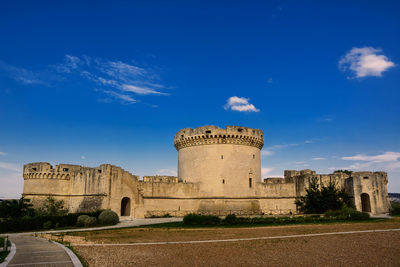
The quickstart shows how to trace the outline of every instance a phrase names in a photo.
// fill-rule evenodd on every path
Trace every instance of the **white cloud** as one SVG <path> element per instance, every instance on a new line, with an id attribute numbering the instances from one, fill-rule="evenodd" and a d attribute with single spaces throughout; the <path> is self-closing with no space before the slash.
<path id="1" fill-rule="evenodd" d="M 400 156 L 400 152 L 385 152 L 385 153 L 373 156 L 368 156 L 363 154 L 359 154 L 354 156 L 346 157 L 342 157 L 343 160 L 363 161 L 382 162 L 386 162 L 395 161 L 399 160 Z"/>
<path id="2" fill-rule="evenodd" d="M 261 150 L 261 155 L 264 156 L 269 156 L 273 154 L 274 154 L 274 152 L 270 150 L 263 150 L 265 149 Z"/>
<path id="3" fill-rule="evenodd" d="M 13 171 L 10 172 L 6 171 L 0 171 L 0 198 L 20 198 L 22 193 L 24 180 L 23 179 L 21 173 Z"/>
<path id="4" fill-rule="evenodd" d="M 166 169 L 160 169 L 156 171 L 157 176 L 158 175 L 173 176 L 177 176 L 177 172 L 176 169 L 170 168 Z"/>
<path id="5" fill-rule="evenodd" d="M 227 110 L 230 109 L 234 111 L 245 112 L 259 112 L 260 110 L 256 108 L 255 107 L 254 105 L 249 103 L 249 99 L 247 98 L 233 96 L 229 98 L 228 99 L 226 105 L 223 107 Z"/>
<path id="6" fill-rule="evenodd" d="M 141 87 L 127 84 L 123 84 L 122 86 L 121 84 L 121 90 L 129 92 L 133 92 L 134 93 L 143 95 L 154 94 L 164 95 L 168 95 L 168 94 L 157 91 L 156 90 L 144 87 Z"/>
<path id="7" fill-rule="evenodd" d="M 0 69 L 6 72 L 17 81 L 24 84 L 54 86 L 56 82 L 68 82 L 71 77 L 79 78 L 85 82 L 93 83 L 96 91 L 104 92 L 119 100 L 123 100 L 123 102 L 134 103 L 139 102 L 131 95 L 155 95 L 166 96 L 170 94 L 163 92 L 167 87 L 161 84 L 159 75 L 154 71 L 150 69 L 145 69 L 135 65 L 120 61 L 115 61 L 99 58 L 92 58 L 85 55 L 80 57 L 68 54 L 64 56 L 62 63 L 47 66 L 39 71 L 33 71 L 8 65 L 0 61 Z M 111 102 L 112 98 L 107 99 L 102 99 L 103 102 Z"/>
<path id="8" fill-rule="evenodd" d="M 340 59 L 339 64 L 339 68 L 343 71 L 349 70 L 353 72 L 356 78 L 360 78 L 368 76 L 375 76 L 379 77 L 382 76 L 382 73 L 392 67 L 395 66 L 394 62 L 390 61 L 386 56 L 381 54 L 382 50 L 371 47 L 365 47 L 359 48 L 354 46 L 345 56 Z"/>
<path id="9" fill-rule="evenodd" d="M 87 158 L 85 156 L 81 156 L 81 159 L 84 160 Z"/>
<path id="10" fill-rule="evenodd" d="M 8 154 L 7 153 L 0 151 L 0 155 L 4 156 Z"/>
<path id="11" fill-rule="evenodd" d="M 317 160 L 315 161 L 324 160 L 327 158 L 321 157 L 314 157 L 316 158 L 312 158 L 312 160 Z"/>
<path id="12" fill-rule="evenodd" d="M 262 167 L 261 171 L 262 177 L 267 176 L 273 169 L 274 168 Z"/>
<path id="13" fill-rule="evenodd" d="M 381 154 L 370 156 L 363 154 L 358 154 L 354 156 L 349 156 L 340 158 L 343 160 L 350 161 L 358 161 L 351 165 L 343 168 L 358 170 L 369 168 L 373 168 L 376 170 L 385 170 L 389 171 L 394 170 L 400 168 L 400 152 L 386 152 Z"/>
<path id="14" fill-rule="evenodd" d="M 0 167 L 1 169 L 5 169 L 11 171 L 20 172 L 22 171 L 22 167 L 16 164 L 12 163 L 0 162 Z"/>
<path id="15" fill-rule="evenodd" d="M 19 83 L 26 85 L 47 85 L 47 83 L 41 78 L 42 74 L 28 70 L 24 68 L 12 66 L 0 61 L 0 70 L 4 71 L 9 74 L 9 76 Z"/>
<path id="16" fill-rule="evenodd" d="M 135 99 L 128 95 L 119 93 L 114 91 L 108 90 L 104 90 L 103 92 L 117 99 L 119 99 L 123 101 L 124 102 L 129 103 L 133 103 L 138 102 Z"/>

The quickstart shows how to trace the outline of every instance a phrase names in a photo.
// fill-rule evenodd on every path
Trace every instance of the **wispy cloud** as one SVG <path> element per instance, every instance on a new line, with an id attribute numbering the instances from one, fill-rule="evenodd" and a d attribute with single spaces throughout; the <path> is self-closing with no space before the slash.
<path id="1" fill-rule="evenodd" d="M 245 112 L 259 112 L 260 110 L 256 108 L 255 107 L 254 105 L 249 103 L 249 98 L 237 97 L 238 96 L 233 96 L 229 98 L 228 99 L 226 105 L 224 106 L 225 110 L 226 110 L 230 109 L 234 111 Z"/>
<path id="2" fill-rule="evenodd" d="M 376 155 L 372 155 L 358 154 L 354 156 L 350 156 L 342 157 L 341 160 L 352 161 L 358 161 L 351 165 L 346 167 L 349 169 L 360 170 L 364 168 L 371 168 L 385 170 L 392 170 L 400 168 L 400 152 L 389 152 L 391 151 Z"/>
<path id="3" fill-rule="evenodd" d="M 0 167 L 1 169 L 5 169 L 10 171 L 21 172 L 22 168 L 18 165 L 13 163 L 1 162 L 0 163 Z"/>
<path id="4" fill-rule="evenodd" d="M 0 155 L 3 156 L 7 155 L 7 153 L 0 151 Z"/>
<path id="5" fill-rule="evenodd" d="M 159 175 L 173 176 L 177 176 L 177 172 L 176 169 L 172 168 L 167 168 L 163 169 L 160 169 L 156 171 L 156 174 Z"/>
<path id="6" fill-rule="evenodd" d="M 103 90 L 104 93 L 108 95 L 117 99 L 124 101 L 122 102 L 133 103 L 137 102 L 134 98 L 128 95 L 119 93 L 115 91 L 109 90 Z"/>
<path id="7" fill-rule="evenodd" d="M 32 71 L 21 67 L 18 67 L 7 64 L 0 60 L 0 70 L 7 73 L 11 78 L 22 84 L 29 85 L 47 85 L 46 81 L 41 78 L 43 78 L 41 74 L 42 73 Z"/>
<path id="8" fill-rule="evenodd" d="M 276 151 L 284 149 L 290 147 L 297 146 L 300 144 L 283 144 L 279 145 L 275 145 L 262 149 L 261 154 L 263 156 L 269 156 L 275 154 Z"/>
<path id="9" fill-rule="evenodd" d="M 268 175 L 273 169 L 274 168 L 262 167 L 261 169 L 261 173 L 263 177 Z"/>
<path id="10" fill-rule="evenodd" d="M 389 60 L 385 55 L 381 54 L 383 50 L 370 47 L 363 47 L 359 48 L 354 46 L 347 54 L 340 59 L 339 64 L 339 68 L 343 71 L 351 71 L 356 78 L 360 78 L 368 76 L 375 76 L 379 77 L 382 76 L 382 73 L 390 68 L 395 66 L 395 63 Z"/>
<path id="11" fill-rule="evenodd" d="M 65 55 L 61 63 L 45 66 L 42 70 L 34 71 L 8 65 L 0 61 L 0 70 L 5 71 L 18 82 L 28 85 L 58 85 L 54 82 L 67 82 L 73 77 L 89 83 L 97 91 L 105 94 L 109 97 L 101 100 L 104 102 L 109 102 L 114 99 L 130 104 L 138 102 L 132 95 L 138 95 L 142 96 L 149 95 L 155 95 L 166 96 L 170 94 L 164 91 L 169 88 L 160 83 L 160 77 L 156 72 L 150 69 L 146 69 L 126 62 L 109 60 L 101 58 L 93 58 L 85 55 L 81 56 Z"/>
<path id="12" fill-rule="evenodd" d="M 311 159 L 317 161 L 323 160 L 326 160 L 326 158 L 322 157 L 315 157 Z"/>

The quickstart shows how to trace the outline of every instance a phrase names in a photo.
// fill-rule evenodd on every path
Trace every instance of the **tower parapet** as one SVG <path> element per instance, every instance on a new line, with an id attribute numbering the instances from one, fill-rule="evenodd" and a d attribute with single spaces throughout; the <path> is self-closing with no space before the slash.
<path id="1" fill-rule="evenodd" d="M 176 133 L 174 140 L 175 149 L 179 150 L 182 148 L 193 146 L 215 144 L 232 144 L 252 146 L 261 149 L 264 144 L 264 135 L 262 130 L 245 127 L 237 126 L 228 126 L 224 129 L 220 128 L 216 126 L 204 126 L 193 129 L 191 128 L 185 128 Z"/>

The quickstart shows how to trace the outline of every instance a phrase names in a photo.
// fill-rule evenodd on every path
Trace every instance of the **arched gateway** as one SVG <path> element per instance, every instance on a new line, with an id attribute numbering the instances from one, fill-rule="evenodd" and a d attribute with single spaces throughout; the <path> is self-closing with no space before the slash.
<path id="1" fill-rule="evenodd" d="M 362 193 L 361 196 L 362 211 L 365 212 L 371 212 L 370 198 L 368 194 L 366 193 Z"/>
<path id="2" fill-rule="evenodd" d="M 130 208 L 131 210 L 130 205 L 131 207 L 130 202 L 130 198 L 128 197 L 124 197 L 123 199 L 122 197 L 121 204 L 121 216 L 130 216 Z"/>

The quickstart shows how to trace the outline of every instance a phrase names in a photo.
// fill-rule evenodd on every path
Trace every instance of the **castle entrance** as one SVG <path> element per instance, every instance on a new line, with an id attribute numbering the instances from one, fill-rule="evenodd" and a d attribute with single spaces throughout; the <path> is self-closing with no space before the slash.
<path id="1" fill-rule="evenodd" d="M 131 207 L 130 202 L 130 198 L 126 197 L 124 197 L 121 201 L 121 216 L 130 216 L 130 209 L 131 211 L 130 205 Z"/>
<path id="2" fill-rule="evenodd" d="M 368 194 L 366 193 L 362 193 L 361 196 L 362 211 L 365 212 L 371 212 L 370 198 Z"/>

